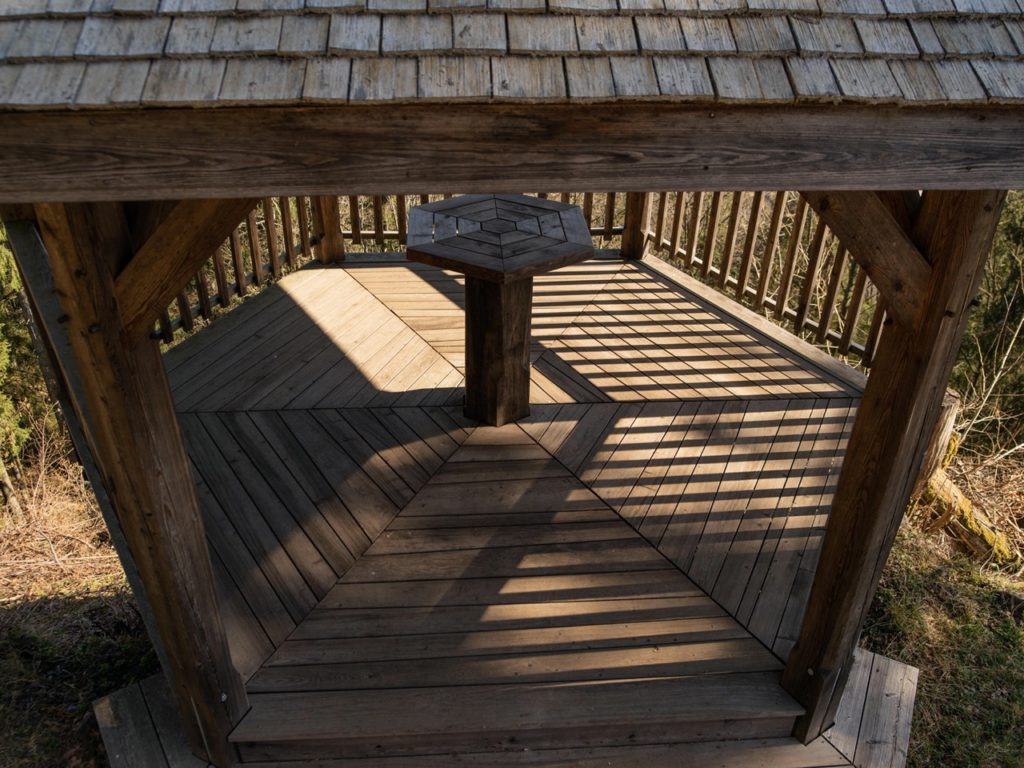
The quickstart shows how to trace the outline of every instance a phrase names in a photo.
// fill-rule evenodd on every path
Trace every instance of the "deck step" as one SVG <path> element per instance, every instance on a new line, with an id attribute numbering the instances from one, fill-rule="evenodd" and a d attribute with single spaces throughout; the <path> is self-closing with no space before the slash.
<path id="1" fill-rule="evenodd" d="M 780 688 L 777 673 L 759 672 L 690 677 L 547 684 L 456 686 L 374 690 L 255 694 L 250 697 L 252 708 L 231 735 L 244 761 L 386 756 L 589 747 L 785 737 L 802 711 Z"/>
<path id="2" fill-rule="evenodd" d="M 774 739 L 758 739 L 623 746 L 560 750 L 522 750 L 471 754 L 365 758 L 349 758 L 281 763 L 246 763 L 253 768 L 340 768 L 489 768 L 679 768 L 683 766 L 707 766 L 717 768 L 851 768 L 852 764 L 822 737 L 806 747 L 790 737 Z"/>
<path id="3" fill-rule="evenodd" d="M 518 426 L 475 429 L 395 520 L 412 520 L 409 527 L 388 528 L 246 684 L 252 707 L 231 735 L 244 761 L 412 758 L 443 754 L 499 753 L 787 737 L 802 710 L 780 687 L 781 662 L 664 558 L 622 519 L 493 525 L 495 516 L 519 514 L 517 505 L 505 497 L 489 500 L 486 524 L 464 509 L 466 499 L 480 498 L 480 487 L 496 478 L 527 483 L 517 498 L 531 497 L 538 465 L 544 478 L 568 482 L 562 492 L 587 493 L 583 484 Z M 430 520 L 444 515 L 464 520 L 461 526 L 436 527 Z M 664 592 L 653 596 L 643 574 L 655 572 Z M 552 513 L 561 506 L 548 500 L 537 509 Z"/>

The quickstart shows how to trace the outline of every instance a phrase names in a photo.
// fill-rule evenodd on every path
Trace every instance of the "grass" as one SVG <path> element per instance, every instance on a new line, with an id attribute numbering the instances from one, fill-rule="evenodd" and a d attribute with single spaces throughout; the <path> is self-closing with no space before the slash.
<path id="1" fill-rule="evenodd" d="M 156 672 L 158 665 L 105 527 L 79 467 L 61 450 L 56 458 L 19 476 L 18 489 L 26 519 L 19 521 L 0 516 L 0 696 L 0 764 L 6 768 L 53 767 L 81 768 L 106 765 L 102 743 L 90 708 L 93 700 Z"/>
<path id="2" fill-rule="evenodd" d="M 1024 585 L 988 570 L 932 537 L 923 535 L 912 523 L 905 523 L 890 557 L 868 619 L 862 641 L 868 648 L 920 668 L 908 763 L 909 768 L 1009 768 L 1024 765 L 1024 618 L 1011 593 L 1020 593 Z"/>

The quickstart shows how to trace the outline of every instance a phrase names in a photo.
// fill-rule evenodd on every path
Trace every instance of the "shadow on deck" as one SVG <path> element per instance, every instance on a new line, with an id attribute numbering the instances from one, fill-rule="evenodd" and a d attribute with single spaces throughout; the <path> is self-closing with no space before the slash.
<path id="1" fill-rule="evenodd" d="M 422 265 L 374 260 L 300 271 L 167 354 L 167 364 L 196 478 L 233 659 L 246 679 L 252 708 L 232 734 L 244 762 L 328 759 L 319 765 L 450 765 L 454 752 L 471 765 L 669 765 L 686 758 L 723 765 L 816 766 L 899 764 L 913 696 L 913 676 L 901 665 L 867 654 L 860 660 L 833 738 L 802 747 L 787 736 L 800 709 L 778 686 L 779 672 L 799 629 L 837 474 L 858 401 L 861 381 L 821 354 L 659 267 L 602 258 L 535 279 L 532 417 L 504 428 L 477 428 L 461 416 L 463 322 L 461 278 Z M 898 711 L 881 723 L 866 703 L 873 693 Z M 96 710 L 113 723 L 120 704 L 111 697 Z M 133 694 L 148 701 L 160 688 L 152 682 Z"/>

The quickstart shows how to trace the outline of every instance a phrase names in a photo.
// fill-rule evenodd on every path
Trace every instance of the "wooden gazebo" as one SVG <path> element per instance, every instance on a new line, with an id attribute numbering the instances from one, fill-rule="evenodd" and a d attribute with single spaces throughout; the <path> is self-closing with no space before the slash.
<path id="1" fill-rule="evenodd" d="M 716 758 L 724 765 L 875 765 L 872 750 L 819 738 L 833 725 L 892 722 L 897 715 L 867 695 L 847 706 L 843 690 L 867 683 L 853 665 L 860 629 L 912 489 L 1008 188 L 1024 187 L 1024 8 L 1015 0 L 8 0 L 0 8 L 0 207 L 86 467 L 91 467 L 192 753 L 215 765 L 447 766 L 455 753 L 465 765 L 665 765 Z M 461 418 L 458 355 L 421 329 L 461 331 L 459 311 L 431 324 L 409 318 L 440 295 L 459 305 L 460 284 L 443 271 L 372 260 L 344 262 L 336 195 L 526 192 L 545 188 L 628 193 L 622 251 L 539 279 L 537 312 L 551 314 L 533 361 L 551 375 L 529 420 L 490 431 Z M 798 190 L 880 292 L 886 322 L 867 381 L 644 255 L 650 190 Z M 153 335 L 162 312 L 261 197 L 313 196 L 319 209 L 321 261 L 337 265 L 297 273 L 163 357 Z M 740 456 L 738 478 L 810 478 L 789 454 L 748 456 L 746 429 L 770 424 L 775 446 L 787 435 L 827 457 L 803 537 L 805 564 L 764 548 L 775 525 L 805 525 L 786 510 L 801 495 L 777 492 L 773 523 L 752 518 L 754 485 L 697 487 L 718 449 Z M 138 708 L 120 718 L 121 747 L 164 751 L 152 765 L 179 764 L 181 745 L 164 731 L 150 744 Z M 640 389 L 598 357 L 615 347 L 616 366 L 679 366 L 684 346 L 697 361 Z M 673 642 L 654 632 L 629 653 L 583 654 L 614 645 L 644 616 L 672 624 Z M 287 316 L 296 352 L 241 356 Z M 299 393 L 287 366 L 346 372 Z M 752 621 L 765 594 L 774 599 L 770 632 Z M 789 573 L 781 592 L 765 574 L 784 559 Z M 699 432 L 703 447 L 689 465 L 678 461 Z M 572 632 L 581 610 L 610 613 Z M 376 365 L 381 348 L 417 351 Z M 632 504 L 646 487 L 658 491 L 637 514 Z"/>

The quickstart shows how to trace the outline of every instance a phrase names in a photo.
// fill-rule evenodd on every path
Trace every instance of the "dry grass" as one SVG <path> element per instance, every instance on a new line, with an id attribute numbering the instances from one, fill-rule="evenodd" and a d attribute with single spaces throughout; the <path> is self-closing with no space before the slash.
<path id="1" fill-rule="evenodd" d="M 93 495 L 83 480 L 81 467 L 65 455 L 30 469 L 21 479 L 19 493 L 25 519 L 19 522 L 8 516 L 0 526 L 0 582 L 5 602 L 13 602 L 38 595 L 77 589 L 79 585 L 118 579 L 123 576 L 116 554 L 109 543 L 109 537 Z"/>
<path id="2" fill-rule="evenodd" d="M 94 498 L 65 445 L 38 445 L 41 462 L 20 474 L 16 484 L 25 519 L 16 522 L 8 515 L 0 518 L 0 679 L 5 680 L 0 699 L 0 764 L 8 768 L 47 766 L 104 766 L 103 748 L 91 713 L 92 700 L 156 671 L 156 662 Z"/>

